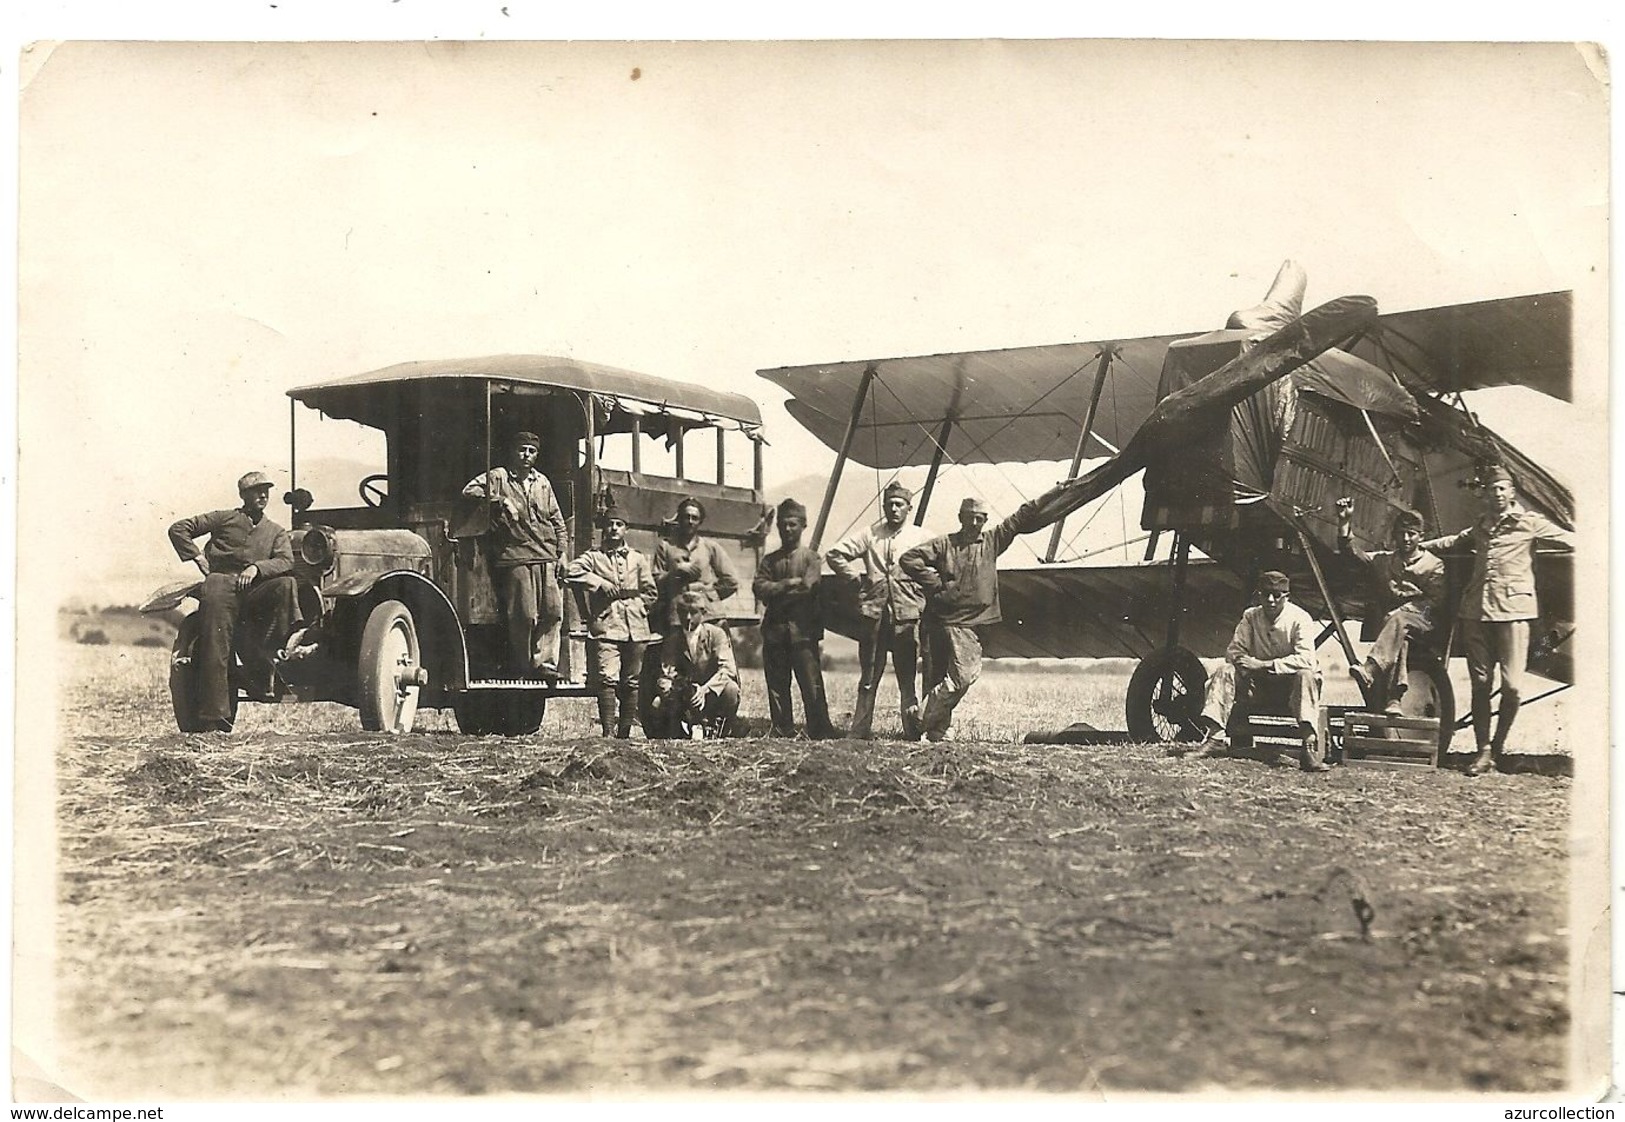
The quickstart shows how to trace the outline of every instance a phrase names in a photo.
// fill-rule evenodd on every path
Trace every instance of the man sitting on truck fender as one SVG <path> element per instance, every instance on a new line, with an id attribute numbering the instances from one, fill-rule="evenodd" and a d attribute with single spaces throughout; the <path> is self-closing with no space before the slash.
<path id="1" fill-rule="evenodd" d="M 201 622 L 200 640 L 193 657 L 197 660 L 197 716 L 213 731 L 232 731 L 230 670 L 234 649 L 242 658 L 247 679 L 245 688 L 252 700 L 275 701 L 274 657 L 285 640 L 301 625 L 291 545 L 287 531 L 265 516 L 273 483 L 268 475 L 257 471 L 244 474 L 237 483 L 242 506 L 184 518 L 169 527 L 168 536 L 181 561 L 195 564 L 204 577 L 199 597 Z M 206 546 L 200 550 L 195 539 L 207 533 Z"/>

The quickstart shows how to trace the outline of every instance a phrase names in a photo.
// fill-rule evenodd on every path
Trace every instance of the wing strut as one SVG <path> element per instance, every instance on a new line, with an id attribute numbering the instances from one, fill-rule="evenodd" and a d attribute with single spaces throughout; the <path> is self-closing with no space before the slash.
<path id="1" fill-rule="evenodd" d="M 1081 465 L 1096 415 L 1103 387 L 1115 352 L 1111 344 L 1103 345 L 1097 367 L 1090 398 L 1068 474 L 1068 478 L 1076 477 Z M 1054 562 L 1061 542 L 1066 515 L 1063 515 L 1055 524 L 1043 561 Z"/>
<path id="2" fill-rule="evenodd" d="M 965 359 L 961 357 L 954 367 L 955 381 L 953 393 L 941 426 L 935 439 L 933 455 L 915 512 L 914 524 L 917 528 L 922 525 L 946 451 L 952 429 L 958 417 L 965 386 Z"/>
<path id="3" fill-rule="evenodd" d="M 916 527 L 922 525 L 946 451 L 947 445 L 954 423 L 954 418 L 951 411 L 944 419 L 934 442 L 935 446 L 932 458 L 915 513 L 914 523 Z"/>
<path id="4" fill-rule="evenodd" d="M 1360 663 L 1348 634 L 1340 612 L 1327 584 L 1312 541 L 1295 514 L 1292 522 L 1327 610 L 1348 664 L 1352 667 Z"/>
<path id="5" fill-rule="evenodd" d="M 829 516 L 844 466 L 850 453 L 851 447 L 876 371 L 875 365 L 871 363 L 865 367 L 839 452 L 827 486 L 811 542 L 811 548 L 817 552 Z"/>
<path id="6" fill-rule="evenodd" d="M 1382 454 L 1389 468 L 1395 483 L 1403 485 L 1403 480 L 1396 468 L 1393 460 L 1376 429 L 1370 415 L 1369 411 L 1362 409 L 1360 411 L 1369 432 Z"/>

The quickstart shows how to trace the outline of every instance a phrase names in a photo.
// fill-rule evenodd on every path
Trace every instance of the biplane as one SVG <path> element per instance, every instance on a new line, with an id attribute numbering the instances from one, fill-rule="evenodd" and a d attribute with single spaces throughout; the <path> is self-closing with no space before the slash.
<path id="1" fill-rule="evenodd" d="M 1260 571 L 1280 568 L 1293 577 L 1294 599 L 1326 623 L 1319 643 L 1335 639 L 1353 664 L 1350 620 L 1367 621 L 1370 639 L 1381 616 L 1357 564 L 1337 551 L 1336 499 L 1355 498 L 1354 538 L 1368 548 L 1386 548 L 1393 517 L 1403 507 L 1422 512 L 1430 535 L 1462 528 L 1482 512 L 1471 482 L 1478 464 L 1497 461 L 1510 471 L 1526 506 L 1572 530 L 1575 500 L 1563 483 L 1476 419 L 1461 394 L 1479 388 L 1516 385 L 1572 401 L 1571 292 L 1557 292 L 1382 315 L 1367 297 L 1346 297 L 1300 315 L 1306 278 L 1289 260 L 1260 306 L 1236 312 L 1219 331 L 772 368 L 757 372 L 791 393 L 785 409 L 838 455 L 812 535 L 817 547 L 848 461 L 883 472 L 925 466 L 914 522 L 923 525 L 941 470 L 947 465 L 1069 462 L 1066 481 L 1039 498 L 1052 524 L 1039 565 L 1000 569 L 1004 621 L 983 635 L 987 657 L 1129 657 L 1139 660 L 1124 699 L 1128 731 L 1137 740 L 1194 738 L 1206 683 L 1201 657 L 1221 655 Z M 1143 470 L 1142 562 L 1096 566 L 1059 555 L 1066 517 Z M 1570 558 L 1556 553 L 1536 559 L 1544 615 L 1533 631 L 1530 669 L 1566 688 L 1572 681 L 1573 591 Z M 1441 760 L 1457 721 L 1448 635 L 1433 656 L 1412 659 L 1404 710 L 1441 721 Z M 835 629 L 853 634 L 859 621 L 838 602 L 830 604 Z M 1456 591 L 1465 577 L 1467 558 L 1445 559 Z M 1086 460 L 1106 460 L 1080 476 Z"/>

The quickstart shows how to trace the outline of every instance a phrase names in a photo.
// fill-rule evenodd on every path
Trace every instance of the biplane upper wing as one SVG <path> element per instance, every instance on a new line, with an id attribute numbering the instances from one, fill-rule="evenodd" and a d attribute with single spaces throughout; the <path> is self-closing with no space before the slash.
<path id="1" fill-rule="evenodd" d="M 1376 329 L 1346 349 L 1375 364 L 1392 369 L 1413 393 L 1452 392 L 1500 386 L 1525 386 L 1565 401 L 1572 401 L 1572 292 L 1563 291 L 1384 314 L 1378 318 Z"/>
<path id="2" fill-rule="evenodd" d="M 1179 334 L 763 369 L 758 373 L 790 392 L 789 414 L 831 448 L 840 449 L 860 393 L 864 396 L 848 453 L 858 464 L 883 469 L 929 464 L 949 418 L 947 457 L 958 463 L 1061 461 L 1073 456 L 1102 354 L 1111 354 L 1085 457 L 1108 455 L 1122 447 L 1155 408 L 1164 356 L 1170 343 L 1199 333 Z M 1572 293 L 1556 292 L 1380 315 L 1374 328 L 1343 349 L 1376 366 L 1393 371 L 1412 393 L 1431 394 L 1509 385 L 1523 385 L 1566 401 L 1572 397 Z"/>
<path id="3" fill-rule="evenodd" d="M 1156 404 L 1159 378 L 1168 344 L 1184 335 L 1162 336 L 764 369 L 758 373 L 794 395 L 785 406 L 794 418 L 827 445 L 839 450 L 868 370 L 873 372 L 850 448 L 850 458 L 866 466 L 887 469 L 930 464 L 946 420 L 953 420 L 946 454 L 958 464 L 1070 459 L 1075 451 L 1102 354 L 1112 353 L 1085 456 L 1110 456 L 1137 430 Z"/>

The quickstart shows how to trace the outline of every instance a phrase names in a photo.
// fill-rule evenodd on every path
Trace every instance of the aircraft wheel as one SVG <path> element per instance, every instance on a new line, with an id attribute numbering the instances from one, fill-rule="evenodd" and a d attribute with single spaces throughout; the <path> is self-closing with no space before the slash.
<path id="1" fill-rule="evenodd" d="M 537 732 L 544 718 L 547 699 L 546 695 L 530 691 L 518 692 L 481 691 L 463 693 L 454 701 L 454 713 L 459 731 L 467 735 L 526 736 Z"/>
<path id="2" fill-rule="evenodd" d="M 421 687 L 424 682 L 418 638 L 410 608 L 398 601 L 388 600 L 373 607 L 363 631 L 358 668 L 360 720 L 364 730 L 407 734 L 412 730 Z"/>
<path id="3" fill-rule="evenodd" d="M 1438 718 L 1440 727 L 1439 738 L 1439 762 L 1442 767 L 1453 735 L 1456 716 L 1454 689 L 1446 669 L 1442 663 L 1432 660 L 1420 663 L 1413 661 L 1407 665 L 1407 687 L 1400 703 L 1403 716 Z"/>
<path id="4" fill-rule="evenodd" d="M 194 733 L 208 731 L 206 724 L 198 714 L 198 678 L 200 669 L 196 662 L 197 653 L 201 632 L 201 613 L 194 612 L 181 619 L 173 645 L 169 681 L 173 712 L 178 730 L 184 733 Z M 230 719 L 234 722 L 238 705 L 236 685 L 228 681 Z"/>
<path id="5" fill-rule="evenodd" d="M 1131 738 L 1139 742 L 1196 740 L 1201 738 L 1199 719 L 1203 707 L 1207 675 L 1199 659 L 1183 646 L 1171 650 L 1161 649 L 1141 660 L 1133 673 L 1126 693 L 1126 717 Z"/>

